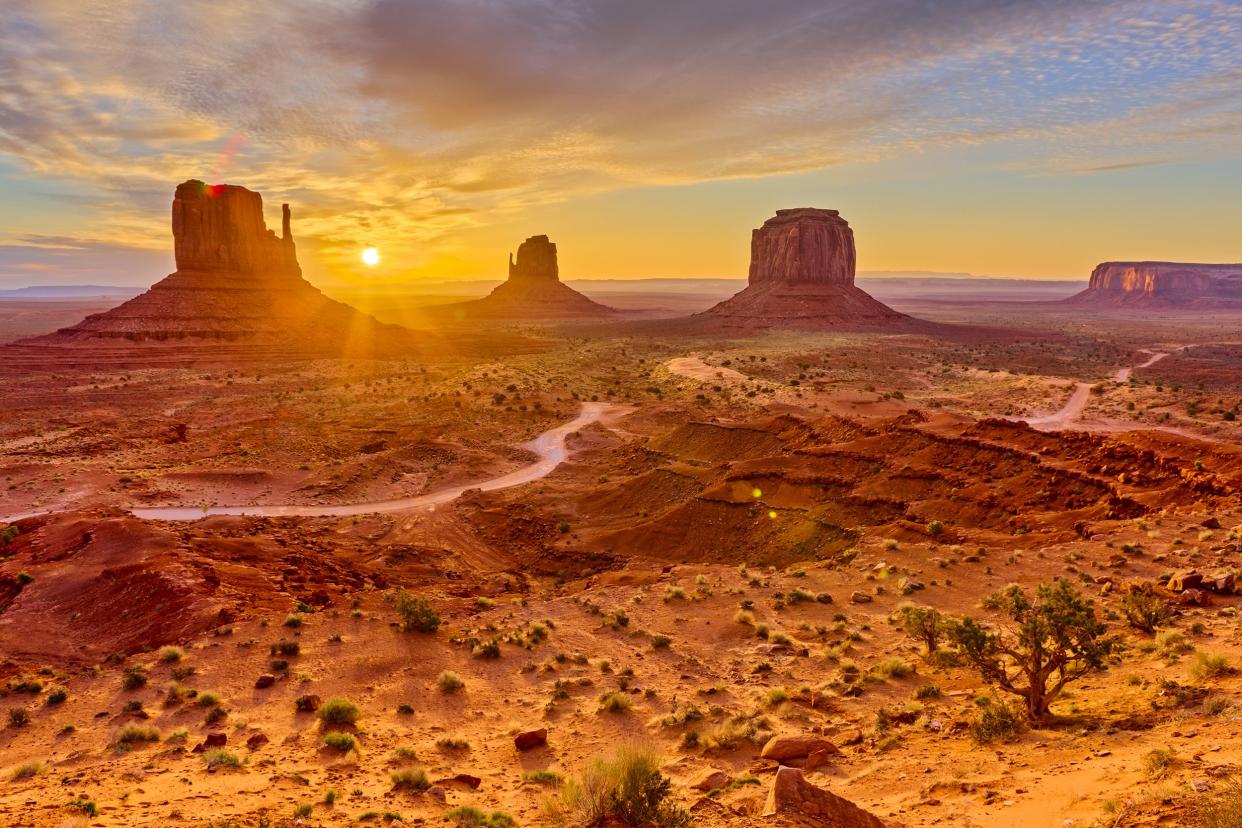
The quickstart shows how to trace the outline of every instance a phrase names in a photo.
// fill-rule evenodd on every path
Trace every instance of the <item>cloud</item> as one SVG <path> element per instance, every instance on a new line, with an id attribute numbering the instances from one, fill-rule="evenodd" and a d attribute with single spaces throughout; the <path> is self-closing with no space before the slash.
<path id="1" fill-rule="evenodd" d="M 555 200 L 620 187 L 780 175 L 918 152 L 936 145 L 1005 146 L 1008 166 L 1041 172 L 1119 169 L 1154 157 L 1169 162 L 1231 152 L 1242 130 L 1236 50 L 1242 38 L 1242 9 L 1227 0 L 1085 2 L 1078 0 L 764 0 L 313 0 L 255 3 L 245 0 L 10 0 L 0 21 L 0 150 L 33 175 L 78 182 L 89 194 L 92 219 L 80 231 L 141 248 L 167 244 L 167 202 L 173 183 L 193 176 L 237 181 L 295 206 L 297 235 L 313 240 L 328 261 L 348 255 L 360 236 L 427 255 L 467 227 Z"/>

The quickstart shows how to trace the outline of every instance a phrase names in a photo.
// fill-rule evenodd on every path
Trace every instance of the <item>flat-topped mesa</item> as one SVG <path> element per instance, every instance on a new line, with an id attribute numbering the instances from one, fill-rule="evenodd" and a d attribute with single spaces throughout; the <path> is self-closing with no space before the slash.
<path id="1" fill-rule="evenodd" d="M 779 209 L 759 228 L 752 231 L 749 283 L 755 285 L 774 283 L 792 284 L 806 283 L 854 285 L 856 254 L 852 230 L 837 210 L 810 208 Z"/>
<path id="2" fill-rule="evenodd" d="M 548 235 L 535 235 L 527 238 L 518 248 L 516 258 L 510 253 L 508 273 L 508 280 L 542 280 L 559 281 L 556 243 L 550 242 Z"/>
<path id="3" fill-rule="evenodd" d="M 283 205 L 282 237 L 266 227 L 263 214 L 262 196 L 243 187 L 232 185 L 209 185 L 190 179 L 177 187 L 172 205 L 172 225 L 177 269 L 181 272 L 225 271 L 270 275 L 301 275 L 290 227 L 290 210 L 287 204 Z"/>
<path id="4" fill-rule="evenodd" d="M 1138 261 L 1132 262 L 1107 262 L 1099 264 L 1093 271 L 1087 289 L 1068 300 L 1072 302 L 1134 306 L 1189 306 L 1232 305 L 1242 301 L 1242 264 L 1215 264 Z"/>
<path id="5" fill-rule="evenodd" d="M 714 318 L 722 326 L 747 328 L 766 327 L 886 327 L 909 320 L 855 286 L 856 251 L 852 229 L 836 210 L 809 208 L 782 209 L 752 232 L 748 287 L 697 316 Z"/>

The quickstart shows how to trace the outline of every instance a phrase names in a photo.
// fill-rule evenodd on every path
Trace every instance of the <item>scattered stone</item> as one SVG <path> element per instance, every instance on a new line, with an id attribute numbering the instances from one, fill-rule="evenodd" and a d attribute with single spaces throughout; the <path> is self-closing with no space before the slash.
<path id="1" fill-rule="evenodd" d="M 805 780 L 801 771 L 794 768 L 781 766 L 776 773 L 763 812 L 763 816 L 775 816 L 783 812 L 813 818 L 817 824 L 839 828 L 884 828 L 884 823 L 873 815 L 859 808 L 850 801 L 815 786 Z"/>
<path id="2" fill-rule="evenodd" d="M 871 595 L 865 592 L 859 591 L 853 591 L 850 596 L 850 602 L 857 604 L 870 603 L 873 599 Z"/>
<path id="3" fill-rule="evenodd" d="M 693 789 L 706 792 L 723 788 L 731 784 L 733 780 L 731 776 L 723 771 L 714 769 L 709 771 L 691 785 Z"/>
<path id="4" fill-rule="evenodd" d="M 514 738 L 514 742 L 515 746 L 518 751 L 527 751 L 547 744 L 547 728 L 528 731 L 517 734 Z"/>
<path id="5" fill-rule="evenodd" d="M 302 712 L 314 712 L 319 708 L 321 701 L 319 696 L 312 694 L 307 694 L 298 698 L 295 703 L 297 711 Z"/>
<path id="6" fill-rule="evenodd" d="M 759 757 L 779 762 L 797 759 L 805 759 L 813 753 L 822 752 L 826 755 L 840 754 L 839 749 L 830 741 L 822 737 L 810 735 L 778 735 L 773 737 L 766 743 Z"/>

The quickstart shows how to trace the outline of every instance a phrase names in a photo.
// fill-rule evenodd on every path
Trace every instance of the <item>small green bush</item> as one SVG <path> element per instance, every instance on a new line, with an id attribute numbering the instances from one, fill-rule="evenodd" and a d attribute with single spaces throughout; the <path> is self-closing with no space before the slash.
<path id="1" fill-rule="evenodd" d="M 422 633 L 434 633 L 442 623 L 439 615 L 426 599 L 414 595 L 405 590 L 400 590 L 396 596 L 395 605 L 398 616 L 400 629 L 406 632 L 414 631 Z"/>
<path id="2" fill-rule="evenodd" d="M 392 774 L 393 789 L 401 791 L 421 792 L 429 788 L 431 784 L 424 769 L 417 767 L 402 770 Z"/>
<path id="3" fill-rule="evenodd" d="M 324 735 L 323 742 L 326 747 L 343 753 L 347 753 L 354 750 L 357 745 L 356 741 L 353 735 L 349 733 L 340 731 L 332 731 Z"/>
<path id="4" fill-rule="evenodd" d="M 327 725 L 353 725 L 360 719 L 361 713 L 357 705 L 344 697 L 332 697 L 323 702 L 315 713 L 321 722 Z"/>

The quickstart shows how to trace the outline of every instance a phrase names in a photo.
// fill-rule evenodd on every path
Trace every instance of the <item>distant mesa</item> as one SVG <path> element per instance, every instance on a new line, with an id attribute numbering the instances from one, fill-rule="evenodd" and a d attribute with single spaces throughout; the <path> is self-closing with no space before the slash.
<path id="1" fill-rule="evenodd" d="M 138 343 L 186 343 L 217 341 L 269 344 L 296 351 L 336 353 L 405 342 L 411 333 L 402 328 L 383 324 L 344 304 L 328 298 L 302 277 L 291 229 L 290 206 L 282 206 L 282 233 L 279 237 L 265 226 L 261 194 L 236 185 L 208 185 L 194 179 L 177 186 L 171 211 L 177 270 L 140 295 L 108 311 L 89 316 L 79 324 L 21 343 L 27 345 L 63 346 Z"/>
<path id="2" fill-rule="evenodd" d="M 856 253 L 852 229 L 836 210 L 809 208 L 782 209 L 752 233 L 748 287 L 697 316 L 720 319 L 725 325 L 783 327 L 855 327 L 886 326 L 908 319 L 855 286 Z"/>
<path id="3" fill-rule="evenodd" d="M 1203 264 L 1144 261 L 1140 262 L 1106 262 L 1097 266 L 1092 273 L 1088 288 L 1065 301 L 1071 303 L 1120 308 L 1183 308 L 1200 309 L 1242 307 L 1242 264 Z"/>
<path id="4" fill-rule="evenodd" d="M 510 255 L 507 280 L 482 299 L 445 305 L 429 309 L 433 315 L 450 319 L 489 319 L 522 320 L 565 319 L 596 319 L 612 317 L 617 313 L 614 309 L 593 301 L 560 281 L 556 246 L 546 234 L 528 237 L 518 248 L 516 256 Z"/>

